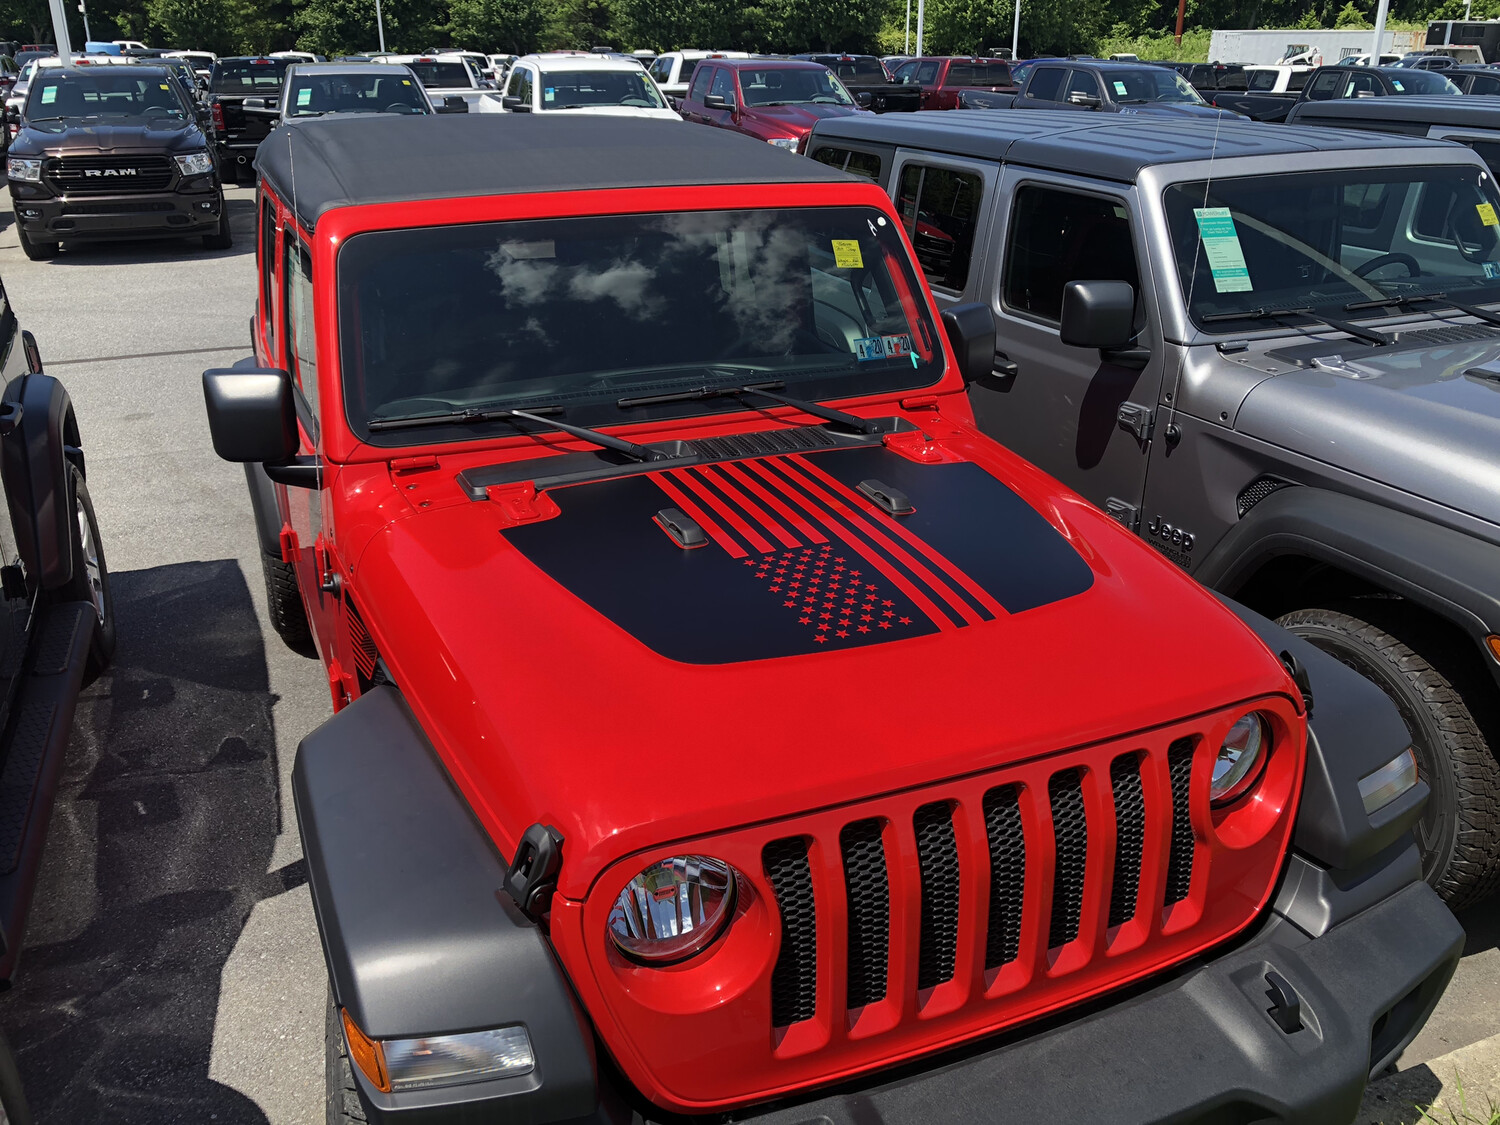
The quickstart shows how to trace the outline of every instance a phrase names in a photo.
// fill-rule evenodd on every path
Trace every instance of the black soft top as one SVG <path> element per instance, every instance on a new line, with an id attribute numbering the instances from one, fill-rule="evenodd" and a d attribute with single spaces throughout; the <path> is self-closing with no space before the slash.
<path id="1" fill-rule="evenodd" d="M 663 120 L 515 114 L 472 115 L 370 116 L 342 115 L 284 124 L 262 141 L 255 160 L 260 174 L 282 199 L 291 203 L 301 224 L 311 229 L 325 212 L 343 206 L 557 191 L 614 188 L 860 182 L 827 166 L 728 131 Z"/>
<path id="2" fill-rule="evenodd" d="M 1392 135 L 1376 139 L 1352 133 L 1232 120 L 1157 119 L 1125 114 L 1102 115 L 1023 109 L 975 109 L 876 115 L 865 114 L 819 120 L 811 144 L 843 140 L 890 146 L 906 146 L 1133 183 L 1142 169 L 1159 165 L 1251 156 L 1267 156 L 1348 150 L 1381 150 L 1383 162 L 1399 163 L 1404 157 L 1389 150 L 1445 147 L 1442 142 Z"/>

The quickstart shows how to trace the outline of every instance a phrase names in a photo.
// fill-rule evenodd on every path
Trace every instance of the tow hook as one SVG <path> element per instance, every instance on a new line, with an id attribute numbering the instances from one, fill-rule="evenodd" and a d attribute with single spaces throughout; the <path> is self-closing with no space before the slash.
<path id="1" fill-rule="evenodd" d="M 554 827 L 534 823 L 523 833 L 505 879 L 505 889 L 528 916 L 539 920 L 548 910 L 561 864 L 561 850 L 564 840 Z"/>

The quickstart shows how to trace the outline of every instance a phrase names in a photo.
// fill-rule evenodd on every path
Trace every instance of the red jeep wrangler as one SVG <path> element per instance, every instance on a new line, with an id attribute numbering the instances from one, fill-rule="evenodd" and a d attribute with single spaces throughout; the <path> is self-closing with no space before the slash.
<path id="1" fill-rule="evenodd" d="M 302 741 L 294 770 L 295 801 L 329 976 L 329 1120 L 378 1122 L 750 1120 L 768 1122 L 1350 1119 L 1367 1079 L 1410 1042 L 1453 972 L 1463 934 L 1422 878 L 1410 829 L 1425 799 L 1399 718 L 1378 688 L 1263 620 L 1219 601 L 1103 514 L 976 431 L 964 388 L 993 366 L 994 326 L 980 305 L 936 311 L 890 201 L 876 186 L 730 133 L 641 120 L 335 118 L 288 124 L 259 149 L 261 288 L 253 365 L 204 374 L 215 449 L 249 467 L 277 627 L 322 655 L 337 715 Z"/>

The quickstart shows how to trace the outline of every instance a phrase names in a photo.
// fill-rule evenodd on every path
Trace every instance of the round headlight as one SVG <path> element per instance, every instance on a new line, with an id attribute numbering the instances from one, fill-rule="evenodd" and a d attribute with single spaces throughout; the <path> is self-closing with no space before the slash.
<path id="1" fill-rule="evenodd" d="M 654 863 L 633 878 L 617 896 L 608 920 L 610 934 L 620 951 L 633 959 L 658 964 L 680 961 L 706 948 L 724 930 L 733 910 L 735 879 L 733 870 L 724 862 L 704 856 L 690 855 L 667 858 Z"/>
<path id="2" fill-rule="evenodd" d="M 1270 741 L 1269 729 L 1264 717 L 1258 712 L 1249 712 L 1233 724 L 1221 745 L 1214 765 L 1210 791 L 1211 803 L 1224 804 L 1236 799 L 1248 790 L 1258 775 L 1258 769 Z"/>

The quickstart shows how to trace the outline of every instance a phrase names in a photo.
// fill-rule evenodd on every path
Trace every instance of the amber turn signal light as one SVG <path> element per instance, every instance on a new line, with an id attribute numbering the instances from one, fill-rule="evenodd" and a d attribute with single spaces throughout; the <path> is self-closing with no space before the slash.
<path id="1" fill-rule="evenodd" d="M 1500 635 L 1491 634 L 1486 637 L 1486 643 L 1491 653 L 1497 661 L 1500 661 Z"/>
<path id="2" fill-rule="evenodd" d="M 381 1045 L 367 1037 L 354 1022 L 346 1010 L 339 1009 L 351 1060 L 374 1086 L 385 1094 L 392 1090 Z"/>

